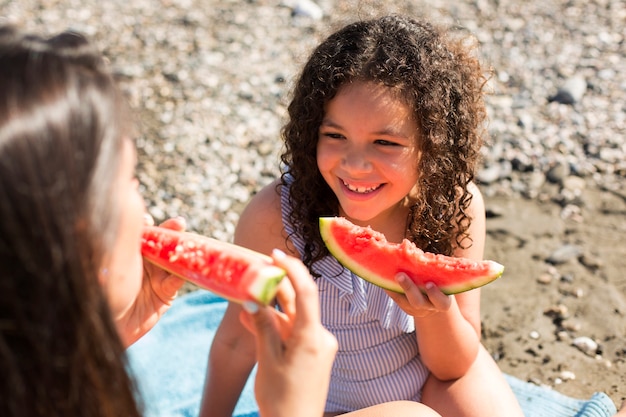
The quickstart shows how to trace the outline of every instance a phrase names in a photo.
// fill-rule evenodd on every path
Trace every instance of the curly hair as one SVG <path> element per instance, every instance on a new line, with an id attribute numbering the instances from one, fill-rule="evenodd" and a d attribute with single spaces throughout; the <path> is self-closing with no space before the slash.
<path id="1" fill-rule="evenodd" d="M 293 208 L 289 220 L 308 243 L 302 256 L 305 264 L 311 267 L 312 263 L 328 254 L 319 234 L 318 217 L 338 214 L 338 200 L 317 169 L 316 152 L 318 134 L 326 103 L 334 97 L 342 86 L 354 82 L 370 82 L 390 88 L 411 107 L 418 124 L 421 156 L 418 165 L 418 198 L 409 211 L 407 238 L 426 251 L 451 255 L 456 248 L 471 245 L 467 232 L 471 219 L 467 213 L 472 198 L 467 186 L 473 181 L 485 133 L 486 112 L 483 98 L 486 76 L 477 57 L 472 55 L 474 47 L 463 38 L 454 38 L 432 24 L 403 16 L 391 15 L 379 18 L 351 23 L 331 35 L 313 51 L 297 80 L 288 109 L 289 119 L 281 131 L 286 148 L 281 157 L 284 168 L 280 178 L 282 186 L 291 181 L 289 198 Z"/>
<path id="2" fill-rule="evenodd" d="M 100 55 L 82 35 L 68 32 L 49 38 L 23 33 L 13 27 L 0 27 L 0 180 L 0 356 L 0 416 L 67 416 L 104 417 L 140 415 L 135 385 L 127 372 L 125 352 L 98 276 L 105 255 L 111 251 L 119 228 L 119 205 L 111 202 L 121 158 L 123 138 L 130 133 L 124 103 Z"/>

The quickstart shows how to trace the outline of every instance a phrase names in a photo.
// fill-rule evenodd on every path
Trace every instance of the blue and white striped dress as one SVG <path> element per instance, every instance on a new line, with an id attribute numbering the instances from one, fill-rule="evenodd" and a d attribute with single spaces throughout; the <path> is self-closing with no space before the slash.
<path id="1" fill-rule="evenodd" d="M 322 275 L 316 281 L 320 291 L 321 315 L 323 325 L 334 334 L 338 341 L 339 349 L 333 366 L 328 398 L 325 412 L 347 412 L 394 400 L 407 400 L 420 401 L 422 387 L 430 373 L 419 357 L 413 318 L 401 310 L 397 305 L 382 289 L 365 281 L 341 266 L 334 257 L 328 256 L 313 265 L 313 269 Z M 292 235 L 294 228 L 288 221 L 287 215 L 291 208 L 287 199 L 288 188 L 282 187 L 281 203 L 283 224 L 293 243 L 300 253 L 304 253 L 304 242 L 300 235 Z"/>

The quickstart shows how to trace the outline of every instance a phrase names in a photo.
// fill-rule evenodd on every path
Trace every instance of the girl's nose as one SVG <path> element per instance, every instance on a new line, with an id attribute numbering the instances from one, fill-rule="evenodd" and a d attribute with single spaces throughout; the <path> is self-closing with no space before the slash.
<path id="1" fill-rule="evenodd" d="M 347 152 L 342 160 L 342 164 L 348 172 L 369 172 L 372 168 L 372 164 L 368 156 L 366 151 L 361 149 L 352 149 Z"/>

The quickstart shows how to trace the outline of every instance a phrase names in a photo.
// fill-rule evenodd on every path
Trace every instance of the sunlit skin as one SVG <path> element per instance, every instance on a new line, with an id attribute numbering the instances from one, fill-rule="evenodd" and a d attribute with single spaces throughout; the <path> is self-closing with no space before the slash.
<path id="1" fill-rule="evenodd" d="M 117 195 L 115 199 L 119 204 L 119 221 L 117 237 L 113 249 L 101 271 L 101 277 L 110 302 L 112 312 L 114 317 L 122 315 L 130 308 L 139 293 L 142 284 L 143 270 L 143 262 L 140 251 L 141 236 L 144 224 L 145 206 L 143 199 L 138 190 L 138 181 L 135 177 L 136 152 L 133 143 L 128 139 L 124 141 L 121 160 L 120 168 L 116 182 L 115 191 Z"/>
<path id="2" fill-rule="evenodd" d="M 414 188 L 418 178 L 417 167 L 420 154 L 418 146 L 419 134 L 418 126 L 409 107 L 386 87 L 370 83 L 358 82 L 341 88 L 336 96 L 326 104 L 324 119 L 320 125 L 317 149 L 317 162 L 320 172 L 339 200 L 339 214 L 360 225 L 369 225 L 387 234 L 388 239 L 397 240 L 402 238 L 408 210 L 410 196 L 414 194 Z M 403 230 L 384 230 L 384 225 L 400 223 Z"/>
<path id="3" fill-rule="evenodd" d="M 111 312 L 115 320 L 123 343 L 127 346 L 131 345 L 156 324 L 160 317 L 170 306 L 183 282 L 183 280 L 149 264 L 145 265 L 140 252 L 141 238 L 146 218 L 145 204 L 138 188 L 139 183 L 135 177 L 136 151 L 131 139 L 126 139 L 123 145 L 120 167 L 116 178 L 114 203 L 118 204 L 119 220 L 117 237 L 111 252 L 106 256 L 100 271 L 100 280 L 109 301 Z M 185 224 L 181 218 L 167 219 L 161 226 L 176 230 L 184 230 Z"/>

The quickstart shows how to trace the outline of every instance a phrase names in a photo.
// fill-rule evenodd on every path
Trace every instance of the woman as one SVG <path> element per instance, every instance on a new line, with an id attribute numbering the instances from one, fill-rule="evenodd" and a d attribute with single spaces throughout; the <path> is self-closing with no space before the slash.
<path id="1" fill-rule="evenodd" d="M 146 333 L 169 307 L 183 281 L 151 266 L 144 268 L 139 248 L 145 210 L 134 176 L 135 155 L 127 109 L 101 57 L 82 35 L 66 33 L 47 39 L 22 33 L 10 27 L 0 27 L 0 244 L 0 403 L 0 416 L 140 416 L 142 405 L 137 401 L 134 383 L 126 371 L 125 348 Z M 321 327 L 315 286 L 301 263 L 277 251 L 273 260 L 288 271 L 292 286 L 286 285 L 279 293 L 287 314 L 279 316 L 275 310 L 251 304 L 243 314 L 243 323 L 256 335 L 259 363 L 257 380 L 273 382 L 259 383 L 256 393 L 261 415 L 283 416 L 321 416 L 337 341 Z M 170 220 L 164 226 L 179 229 L 185 227 L 179 220 Z M 311 384 L 301 385 L 303 371 Z"/>

